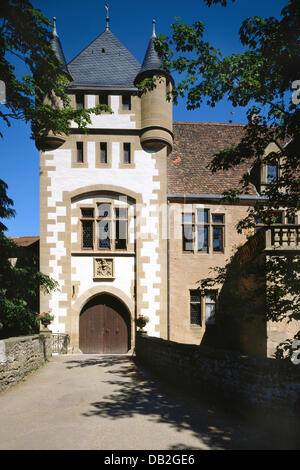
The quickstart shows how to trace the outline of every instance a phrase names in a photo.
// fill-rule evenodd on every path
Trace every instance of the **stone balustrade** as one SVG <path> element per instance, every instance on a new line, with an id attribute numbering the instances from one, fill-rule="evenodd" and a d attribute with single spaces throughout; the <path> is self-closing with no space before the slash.
<path id="1" fill-rule="evenodd" d="M 290 224 L 278 224 L 272 226 L 266 230 L 266 244 L 265 248 L 268 250 L 300 250 L 300 225 Z"/>

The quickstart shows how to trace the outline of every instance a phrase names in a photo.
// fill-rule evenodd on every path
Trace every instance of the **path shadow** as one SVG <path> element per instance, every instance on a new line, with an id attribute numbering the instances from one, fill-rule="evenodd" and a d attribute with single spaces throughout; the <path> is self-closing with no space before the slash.
<path id="1" fill-rule="evenodd" d="M 85 358 L 85 355 L 81 355 L 83 356 L 79 358 L 81 359 L 66 361 L 67 369 L 72 369 L 77 367 L 81 368 L 93 366 L 110 367 L 116 365 L 120 366 L 122 363 L 128 365 L 128 361 L 131 361 L 131 357 L 127 355 L 120 355 L 116 354 L 116 355 L 97 355 L 90 357 Z"/>
<path id="2" fill-rule="evenodd" d="M 149 420 L 159 423 L 166 423 L 178 432 L 178 443 L 169 448 L 176 450 L 186 449 L 184 437 L 180 438 L 180 433 L 189 430 L 199 441 L 199 447 L 192 450 L 207 448 L 218 449 L 295 449 L 295 443 L 285 440 L 280 432 L 271 436 L 269 432 L 264 431 L 261 427 L 249 426 L 233 414 L 223 411 L 215 404 L 202 401 L 200 396 L 198 399 L 179 389 L 175 390 L 172 386 L 160 381 L 140 366 L 136 365 L 130 356 L 100 356 L 98 357 L 69 361 L 67 368 L 80 367 L 106 367 L 107 378 L 104 382 L 115 386 L 116 391 L 98 401 L 91 403 L 91 409 L 82 415 L 86 417 L 99 416 L 114 420 L 127 418 L 139 415 L 147 416 Z"/>

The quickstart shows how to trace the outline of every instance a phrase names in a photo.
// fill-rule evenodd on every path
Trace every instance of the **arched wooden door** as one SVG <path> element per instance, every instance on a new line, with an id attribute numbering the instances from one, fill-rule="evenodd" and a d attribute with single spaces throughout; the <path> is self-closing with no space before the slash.
<path id="1" fill-rule="evenodd" d="M 129 316 L 126 308 L 122 302 L 112 296 L 106 295 L 100 295 L 88 302 L 83 309 L 80 315 L 79 326 L 79 348 L 84 353 L 99 353 L 103 354 L 126 353 L 130 347 L 130 327 Z"/>

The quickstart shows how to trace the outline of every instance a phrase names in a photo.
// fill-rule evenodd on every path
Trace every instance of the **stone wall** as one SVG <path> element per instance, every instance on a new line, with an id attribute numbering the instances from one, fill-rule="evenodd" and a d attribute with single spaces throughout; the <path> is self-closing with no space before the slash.
<path id="1" fill-rule="evenodd" d="M 162 378 L 179 387 L 183 386 L 198 395 L 210 398 L 214 397 L 220 399 L 230 410 L 234 408 L 236 411 L 262 409 L 267 417 L 269 409 L 271 416 L 275 409 L 277 415 L 296 415 L 300 413 L 300 367 L 289 362 L 243 355 L 236 352 L 193 345 L 181 344 L 152 337 L 145 337 L 138 335 L 136 342 L 136 357 L 138 362 Z"/>
<path id="2" fill-rule="evenodd" d="M 5 390 L 21 381 L 26 375 L 43 364 L 46 360 L 50 358 L 52 353 L 52 334 L 41 334 L 39 335 L 27 336 L 4 339 L 0 341 L 0 392 Z"/>

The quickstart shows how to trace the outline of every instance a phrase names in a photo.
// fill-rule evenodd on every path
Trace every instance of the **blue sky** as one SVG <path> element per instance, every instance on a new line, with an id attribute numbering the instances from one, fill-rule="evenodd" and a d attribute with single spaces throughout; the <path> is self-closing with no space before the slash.
<path id="1" fill-rule="evenodd" d="M 171 31 L 170 27 L 176 17 L 180 17 L 183 22 L 190 24 L 200 19 L 206 26 L 204 38 L 225 55 L 242 51 L 238 36 L 239 25 L 248 16 L 279 17 L 281 9 L 287 2 L 283 0 L 239 0 L 225 8 L 215 5 L 209 8 L 200 0 L 186 1 L 172 0 L 151 0 L 150 2 L 115 0 L 108 1 L 110 8 L 110 29 L 138 60 L 142 62 L 152 31 L 152 19 L 156 19 L 156 32 L 168 35 Z M 15 120 L 10 128 L 1 126 L 4 136 L 0 141 L 0 176 L 8 185 L 8 195 L 14 202 L 16 217 L 5 222 L 8 228 L 6 236 L 39 235 L 39 155 L 34 143 L 30 138 L 30 126 Z M 54 15 L 57 19 L 57 30 L 61 40 L 67 63 L 94 39 L 104 31 L 106 14 L 105 1 L 93 0 L 32 0 L 32 4 L 52 20 Z M 183 101 L 173 108 L 174 121 L 226 122 L 245 123 L 245 110 L 234 108 L 226 102 L 222 102 L 214 108 L 204 106 L 195 111 L 187 111 Z"/>

